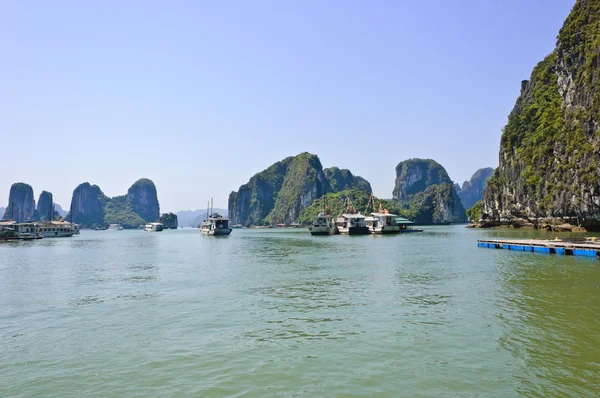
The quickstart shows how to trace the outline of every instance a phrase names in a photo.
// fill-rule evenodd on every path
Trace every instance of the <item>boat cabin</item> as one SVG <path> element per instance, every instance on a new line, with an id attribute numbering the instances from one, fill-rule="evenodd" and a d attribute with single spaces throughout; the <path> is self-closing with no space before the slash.
<path id="1" fill-rule="evenodd" d="M 365 227 L 365 217 L 359 213 L 357 214 L 353 214 L 345 213 L 336 219 L 336 225 L 340 228 L 361 227 Z"/>

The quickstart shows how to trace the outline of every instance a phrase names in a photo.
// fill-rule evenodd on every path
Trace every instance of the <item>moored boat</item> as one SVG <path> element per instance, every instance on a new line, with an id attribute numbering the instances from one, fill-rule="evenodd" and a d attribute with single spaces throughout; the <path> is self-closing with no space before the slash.
<path id="1" fill-rule="evenodd" d="M 118 231 L 123 230 L 123 226 L 119 224 L 110 224 L 108 228 L 108 230 L 113 231 Z"/>
<path id="2" fill-rule="evenodd" d="M 69 222 L 65 221 L 50 221 L 50 222 L 37 223 L 37 232 L 41 235 L 46 238 L 59 237 L 70 237 L 74 235 L 79 234 L 78 226 Z"/>
<path id="3" fill-rule="evenodd" d="M 163 231 L 164 227 L 165 226 L 161 223 L 157 222 L 153 222 L 145 225 L 144 230 L 144 231 L 149 232 L 159 232 Z"/>
<path id="4" fill-rule="evenodd" d="M 231 235 L 232 229 L 229 225 L 229 219 L 215 212 L 211 211 L 211 215 L 207 217 L 207 220 L 203 221 L 200 228 L 201 232 L 205 235 L 212 236 L 226 236 Z M 207 216 L 209 213 L 209 208 L 207 205 Z M 212 210 L 212 200 L 211 198 L 210 207 Z"/>
<path id="5" fill-rule="evenodd" d="M 314 217 L 312 223 L 309 228 L 311 235 L 331 235 L 339 233 L 335 223 L 332 216 L 327 212 L 323 212 Z"/>
<path id="6" fill-rule="evenodd" d="M 357 235 L 361 235 L 370 234 L 369 230 L 366 226 L 365 221 L 365 216 L 356 211 L 349 198 L 347 198 L 347 209 L 346 213 L 342 214 L 337 218 L 335 223 L 337 228 L 341 234 Z"/>
<path id="7" fill-rule="evenodd" d="M 231 234 L 232 229 L 229 225 L 229 218 L 224 217 L 217 213 L 213 213 L 212 215 L 208 217 L 208 220 L 204 221 L 201 226 L 201 231 L 204 235 L 217 236 L 226 236 Z"/>

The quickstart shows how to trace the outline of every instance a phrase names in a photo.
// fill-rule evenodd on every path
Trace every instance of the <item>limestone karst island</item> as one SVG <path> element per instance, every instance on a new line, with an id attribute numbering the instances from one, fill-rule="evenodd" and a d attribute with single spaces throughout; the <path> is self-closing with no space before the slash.
<path id="1" fill-rule="evenodd" d="M 0 125 L 2 157 L 0 180 L 0 397 L 600 397 L 600 7 L 600 0 L 385 1 L 381 2 L 306 1 L 210 2 L 67 2 L 6 2 L 2 8 L 0 84 Z"/>

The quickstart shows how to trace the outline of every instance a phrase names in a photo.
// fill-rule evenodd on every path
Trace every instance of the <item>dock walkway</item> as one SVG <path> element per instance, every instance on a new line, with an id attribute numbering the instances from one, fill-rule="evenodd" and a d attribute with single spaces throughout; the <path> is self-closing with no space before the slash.
<path id="1" fill-rule="evenodd" d="M 500 249 L 505 249 L 513 251 L 519 251 L 545 253 L 552 254 L 582 256 L 600 258 L 600 242 L 593 238 L 576 238 L 572 239 L 548 240 L 529 239 L 517 240 L 477 240 L 478 247 Z"/>

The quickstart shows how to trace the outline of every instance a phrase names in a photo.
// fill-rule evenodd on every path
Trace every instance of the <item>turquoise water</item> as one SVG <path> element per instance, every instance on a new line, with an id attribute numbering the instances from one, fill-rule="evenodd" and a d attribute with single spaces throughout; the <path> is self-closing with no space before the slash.
<path id="1" fill-rule="evenodd" d="M 542 235 L 535 232 L 498 230 L 470 230 L 460 226 L 428 227 L 424 233 L 395 236 L 310 236 L 306 230 L 235 230 L 229 238 L 204 237 L 194 229 L 148 233 L 140 231 L 83 231 L 78 237 L 0 244 L 0 396 L 79 396 L 92 397 L 121 396 L 308 396 L 594 396 L 600 392 L 600 264 L 597 260 L 476 248 L 476 238 Z"/>

